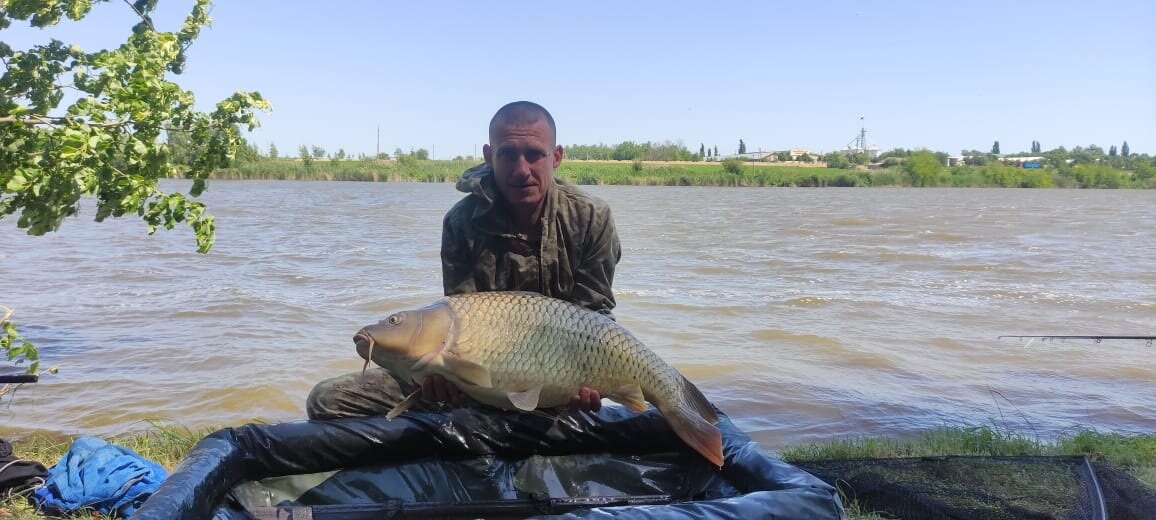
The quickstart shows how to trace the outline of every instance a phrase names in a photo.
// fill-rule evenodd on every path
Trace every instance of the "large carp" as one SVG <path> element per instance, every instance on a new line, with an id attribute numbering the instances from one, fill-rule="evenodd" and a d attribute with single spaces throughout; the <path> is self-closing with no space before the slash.
<path id="1" fill-rule="evenodd" d="M 360 356 L 394 373 L 397 377 L 420 383 L 427 375 L 441 374 L 478 402 L 505 409 L 531 410 L 565 405 L 584 385 L 638 413 L 646 410 L 649 401 L 660 411 L 676 435 L 716 466 L 723 466 L 721 436 L 714 407 L 694 385 L 611 318 L 568 302 L 529 292 L 480 292 L 445 297 L 419 309 L 395 313 L 375 324 L 364 327 L 353 337 Z M 413 400 L 409 398 L 389 413 L 392 417 L 402 412 Z"/>

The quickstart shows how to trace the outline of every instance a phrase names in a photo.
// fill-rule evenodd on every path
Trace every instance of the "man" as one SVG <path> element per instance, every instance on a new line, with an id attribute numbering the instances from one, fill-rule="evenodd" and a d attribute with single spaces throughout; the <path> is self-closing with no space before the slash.
<path id="1" fill-rule="evenodd" d="M 554 171 L 563 159 L 563 148 L 556 143 L 556 126 L 550 113 L 535 103 L 520 101 L 504 105 L 492 118 L 489 127 L 489 144 L 483 146 L 484 164 L 465 171 L 456 188 L 468 194 L 450 209 L 443 221 L 441 254 L 445 295 L 482 291 L 517 290 L 531 291 L 562 299 L 610 316 L 615 303 L 612 291 L 613 273 L 622 252 L 608 205 L 554 178 Z M 411 388 L 409 382 L 398 381 L 382 369 L 367 371 L 365 379 L 354 373 L 320 382 L 309 395 L 306 408 L 310 418 L 383 414 L 404 398 Z M 464 393 L 440 376 L 431 376 L 422 382 L 423 410 L 440 409 L 443 403 L 460 406 L 469 402 Z M 570 399 L 571 410 L 599 411 L 602 398 L 596 390 L 583 387 Z"/>

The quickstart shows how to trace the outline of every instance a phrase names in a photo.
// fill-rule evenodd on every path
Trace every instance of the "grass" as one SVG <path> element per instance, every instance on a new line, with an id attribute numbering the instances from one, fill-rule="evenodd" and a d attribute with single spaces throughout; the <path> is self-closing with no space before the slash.
<path id="1" fill-rule="evenodd" d="M 784 460 L 796 463 L 824 460 L 844 460 L 866 458 L 895 458 L 952 455 L 1085 455 L 1094 460 L 1103 461 L 1126 471 L 1151 488 L 1156 489 L 1156 435 L 1127 435 L 1097 432 L 1090 429 L 1079 430 L 1052 441 L 1042 441 L 990 427 L 952 428 L 947 427 L 919 433 L 908 439 L 900 439 L 866 436 L 784 447 L 778 452 Z M 132 449 L 141 455 L 160 464 L 170 471 L 174 469 L 200 439 L 214 429 L 196 430 L 165 424 L 155 424 L 145 432 L 105 439 L 112 443 Z M 15 454 L 25 459 L 36 460 L 51 465 L 61 458 L 71 443 L 72 438 L 32 435 L 11 440 Z M 23 499 L 0 500 L 0 519 L 26 520 L 47 518 L 34 511 Z M 887 517 L 868 511 L 852 500 L 846 500 L 849 518 L 867 520 Z M 1040 474 L 1023 475 L 1024 480 L 1039 481 Z M 91 517 L 87 515 L 78 515 L 73 518 Z M 1015 480 L 1007 485 L 1018 485 Z"/>
<path id="2" fill-rule="evenodd" d="M 193 430 L 179 426 L 157 423 L 144 432 L 104 439 L 108 442 L 134 450 L 143 457 L 156 462 L 170 472 L 180 463 L 199 440 L 216 429 Z M 13 446 L 13 453 L 22 459 L 39 461 L 49 467 L 57 462 L 67 451 L 73 439 L 72 437 L 52 436 L 37 434 L 18 439 L 9 439 Z M 0 500 L 0 520 L 26 520 L 50 518 L 40 514 L 22 497 Z M 92 514 L 77 514 L 71 518 L 92 518 Z"/>

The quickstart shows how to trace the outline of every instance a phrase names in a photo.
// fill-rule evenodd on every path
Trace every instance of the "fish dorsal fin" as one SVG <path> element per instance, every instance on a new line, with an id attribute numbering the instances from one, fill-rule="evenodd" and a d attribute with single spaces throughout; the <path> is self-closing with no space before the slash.
<path id="1" fill-rule="evenodd" d="M 485 367 L 474 362 L 463 359 L 450 353 L 442 356 L 445 365 L 452 374 L 456 376 L 464 382 L 484 388 L 493 388 L 492 379 L 489 370 Z"/>
<path id="2" fill-rule="evenodd" d="M 621 386 L 606 397 L 625 406 L 631 410 L 640 413 L 647 410 L 648 406 L 640 386 L 637 382 Z"/>
<path id="3" fill-rule="evenodd" d="M 518 409 L 525 411 L 535 410 L 538 405 L 540 392 L 544 385 L 538 385 L 521 392 L 507 392 L 507 396 L 513 406 Z"/>

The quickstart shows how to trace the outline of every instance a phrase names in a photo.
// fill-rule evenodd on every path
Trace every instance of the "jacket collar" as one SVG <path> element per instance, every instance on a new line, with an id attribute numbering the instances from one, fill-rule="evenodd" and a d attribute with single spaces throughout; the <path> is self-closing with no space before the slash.
<path id="1" fill-rule="evenodd" d="M 512 220 L 504 205 L 500 203 L 502 197 L 497 187 L 493 168 L 483 163 L 466 170 L 458 180 L 455 189 L 478 198 L 478 202 L 471 217 L 479 229 L 494 234 L 508 233 Z M 559 182 L 555 179 L 547 194 L 547 199 L 543 214 L 543 223 L 548 224 L 553 218 L 557 202 Z M 543 241 L 547 238 L 544 232 Z"/>

